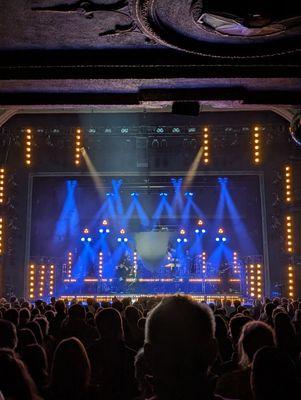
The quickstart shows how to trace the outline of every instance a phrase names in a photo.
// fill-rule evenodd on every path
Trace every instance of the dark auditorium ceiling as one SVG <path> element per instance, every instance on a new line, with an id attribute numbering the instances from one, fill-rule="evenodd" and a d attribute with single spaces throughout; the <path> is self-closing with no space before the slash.
<path id="1" fill-rule="evenodd" d="M 301 3 L 294 0 L 286 0 L 285 4 L 269 0 L 263 2 L 258 0 L 244 2 L 216 0 L 18 0 L 10 1 L 0 0 L 0 100 L 1 118 L 7 118 L 9 113 L 58 110 L 79 111 L 111 111 L 117 109 L 164 111 L 169 110 L 172 100 L 198 100 L 202 110 L 222 109 L 247 110 L 266 109 L 275 111 L 289 119 L 296 109 L 300 109 L 301 76 Z"/>

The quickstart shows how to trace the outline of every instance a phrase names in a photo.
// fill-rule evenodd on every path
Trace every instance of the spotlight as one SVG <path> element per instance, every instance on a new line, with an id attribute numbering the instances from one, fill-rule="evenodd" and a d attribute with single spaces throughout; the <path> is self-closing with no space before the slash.
<path id="1" fill-rule="evenodd" d="M 123 235 L 126 233 L 125 229 L 123 228 L 121 229 L 120 230 L 120 234 Z"/>
<path id="2" fill-rule="evenodd" d="M 198 234 L 200 233 L 200 230 L 199 229 L 195 229 L 195 233 Z"/>
<path id="3" fill-rule="evenodd" d="M 202 219 L 198 220 L 197 225 L 200 226 L 201 226 L 205 223 L 201 220 Z"/>
<path id="4" fill-rule="evenodd" d="M 104 233 L 104 229 L 100 228 L 102 229 L 99 229 L 99 233 Z"/>
<path id="5" fill-rule="evenodd" d="M 107 192 L 106 195 L 108 197 L 112 197 L 114 194 L 110 192 Z"/>
<path id="6" fill-rule="evenodd" d="M 181 235 L 185 235 L 185 233 L 186 233 L 184 229 L 181 229 L 180 232 Z"/>
<path id="7" fill-rule="evenodd" d="M 161 192 L 160 195 L 162 197 L 166 197 L 169 195 L 165 192 Z"/>
<path id="8" fill-rule="evenodd" d="M 223 237 L 222 240 L 224 242 L 228 241 L 227 240 L 226 237 Z"/>
<path id="9" fill-rule="evenodd" d="M 219 228 L 218 231 L 219 234 L 223 234 L 224 233 L 224 229 L 223 228 Z"/>
<path id="10" fill-rule="evenodd" d="M 136 192 L 132 192 L 131 195 L 133 197 L 137 197 L 140 195 Z"/>
<path id="11" fill-rule="evenodd" d="M 206 229 L 202 229 L 201 231 L 204 235 L 206 233 Z"/>
<path id="12" fill-rule="evenodd" d="M 128 242 L 128 238 L 126 236 L 123 240 L 124 242 Z"/>
<path id="13" fill-rule="evenodd" d="M 89 233 L 89 229 L 87 228 L 86 227 L 83 231 L 84 234 L 88 234 Z"/>
<path id="14" fill-rule="evenodd" d="M 187 240 L 189 239 L 185 238 L 184 237 L 183 242 L 187 243 L 189 241 Z"/>
<path id="15" fill-rule="evenodd" d="M 121 236 L 120 238 L 119 236 L 117 239 L 118 242 L 121 242 L 122 240 Z"/>
<path id="16" fill-rule="evenodd" d="M 107 228 L 105 231 L 106 233 L 110 233 L 110 229 Z"/>
<path id="17" fill-rule="evenodd" d="M 177 242 L 179 243 L 183 240 L 181 238 L 177 238 Z"/>
<path id="18" fill-rule="evenodd" d="M 85 237 L 81 237 L 81 241 L 84 242 L 85 241 Z"/>
<path id="19" fill-rule="evenodd" d="M 290 126 L 290 132 L 293 139 L 297 144 L 301 146 L 301 113 L 297 113 L 292 120 Z"/>
<path id="20" fill-rule="evenodd" d="M 185 192 L 184 196 L 185 195 L 187 197 L 193 197 L 193 192 Z"/>
<path id="21" fill-rule="evenodd" d="M 87 239 L 88 242 L 91 242 L 92 240 L 91 236 L 90 238 L 89 236 Z"/>
<path id="22" fill-rule="evenodd" d="M 219 236 L 218 238 L 217 236 L 215 240 L 217 241 L 215 242 L 217 242 L 221 241 L 220 240 Z"/>
<path id="23" fill-rule="evenodd" d="M 218 177 L 218 181 L 220 184 L 224 184 L 228 183 L 228 178 L 226 177 Z"/>
<path id="24" fill-rule="evenodd" d="M 102 222 L 103 227 L 104 226 L 107 226 L 108 224 L 108 222 L 105 218 Z"/>

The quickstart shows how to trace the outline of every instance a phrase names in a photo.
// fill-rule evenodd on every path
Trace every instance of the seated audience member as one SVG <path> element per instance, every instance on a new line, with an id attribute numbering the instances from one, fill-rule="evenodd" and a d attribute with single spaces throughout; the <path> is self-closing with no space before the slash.
<path id="1" fill-rule="evenodd" d="M 299 400 L 301 395 L 301 383 L 297 376 L 296 368 L 289 355 L 276 348 L 264 347 L 256 352 L 253 362 L 251 376 L 251 384 L 254 400 Z"/>
<path id="2" fill-rule="evenodd" d="M 278 348 L 288 353 L 292 357 L 294 361 L 298 361 L 300 350 L 298 345 L 297 340 L 295 329 L 287 313 L 276 313 L 274 320 L 276 340 L 276 344 Z"/>
<path id="3" fill-rule="evenodd" d="M 66 306 L 64 301 L 63 300 L 59 300 L 55 302 L 55 309 L 56 313 L 50 324 L 50 331 L 53 336 L 57 338 L 59 337 L 62 323 L 66 318 L 67 314 L 66 313 Z"/>
<path id="4" fill-rule="evenodd" d="M 39 323 L 34 320 L 35 321 L 30 321 L 26 326 L 26 328 L 31 330 L 33 333 L 36 339 L 38 344 L 42 345 L 43 343 L 43 336 L 41 328 L 39 324 Z"/>
<path id="5" fill-rule="evenodd" d="M 128 346 L 133 349 L 137 351 L 139 349 L 143 346 L 143 336 L 139 328 L 138 327 L 138 322 L 141 317 L 142 316 L 140 312 L 136 307 L 132 306 L 128 306 L 125 310 L 124 316 L 125 320 L 124 329 L 125 341 Z"/>
<path id="6" fill-rule="evenodd" d="M 215 319 L 216 327 L 215 336 L 218 344 L 219 356 L 221 361 L 224 362 L 230 360 L 232 355 L 233 349 L 232 343 L 228 335 L 228 329 L 227 324 L 223 318 L 219 315 L 215 315 Z"/>
<path id="7" fill-rule="evenodd" d="M 216 393 L 231 399 L 252 400 L 252 394 L 250 384 L 250 369 L 254 355 L 255 355 L 256 351 L 265 346 L 275 346 L 275 339 L 273 329 L 265 323 L 258 321 L 253 321 L 248 323 L 243 327 L 239 342 L 240 368 L 232 372 L 227 373 L 220 377 L 216 386 Z"/>
<path id="8" fill-rule="evenodd" d="M 75 337 L 79 339 L 83 343 L 86 348 L 90 345 L 97 336 L 96 329 L 87 324 L 85 320 L 86 312 L 83 306 L 79 304 L 74 304 L 69 308 L 68 313 L 68 317 L 64 323 L 61 327 L 61 335 L 60 335 L 62 339 L 71 337 Z"/>
<path id="9" fill-rule="evenodd" d="M 232 371 L 237 369 L 239 361 L 238 350 L 238 342 L 244 325 L 253 320 L 250 316 L 245 316 L 242 314 L 235 314 L 231 319 L 229 323 L 229 329 L 230 335 L 232 339 L 233 351 L 231 358 L 231 360 L 225 362 L 219 367 L 220 373 L 224 373 Z"/>
<path id="10" fill-rule="evenodd" d="M 124 400 L 131 399 L 137 393 L 136 384 L 134 377 L 134 362 L 135 352 L 127 347 L 124 342 L 124 336 L 121 317 L 118 311 L 112 308 L 108 308 L 99 311 L 95 316 L 95 320 L 100 339 L 99 337 L 89 349 L 88 352 L 91 363 L 92 373 L 92 383 L 99 385 L 102 395 L 102 399 L 107 400 Z"/>
<path id="11" fill-rule="evenodd" d="M 16 327 L 12 322 L 4 320 L 0 320 L 0 348 L 8 348 L 13 350 L 16 348 L 18 340 L 17 338 L 17 334 Z"/>
<path id="12" fill-rule="evenodd" d="M 301 335 L 301 311 L 300 309 L 296 309 L 294 314 L 293 323 L 294 326 L 297 334 L 300 335 Z"/>
<path id="13" fill-rule="evenodd" d="M 217 353 L 217 344 L 214 336 L 215 328 L 215 320 L 211 309 L 206 304 L 199 304 L 188 298 L 181 296 L 171 296 L 164 299 L 147 315 L 144 350 L 146 361 L 149 367 L 155 395 L 157 400 L 192 400 L 196 399 L 209 400 L 220 398 L 213 395 L 212 390 L 212 385 L 208 377 L 208 369 L 214 363 Z"/>
<path id="14" fill-rule="evenodd" d="M 9 309 L 4 313 L 4 319 L 11 322 L 18 328 L 19 322 L 19 311 L 17 309 L 13 308 Z"/>
<path id="15" fill-rule="evenodd" d="M 25 328 L 26 324 L 30 322 L 31 316 L 31 314 L 28 308 L 21 308 L 20 312 L 19 313 L 19 329 Z"/>
<path id="16" fill-rule="evenodd" d="M 42 399 L 38 396 L 37 389 L 34 383 L 22 361 L 18 358 L 12 350 L 6 349 L 0 349 L 0 391 L 3 395 L 6 400 L 40 400 Z"/>
<path id="17" fill-rule="evenodd" d="M 26 328 L 18 330 L 18 345 L 16 349 L 17 353 L 18 353 L 22 355 L 24 347 L 34 344 L 37 344 L 36 338 L 32 331 L 30 329 Z"/>
<path id="18" fill-rule="evenodd" d="M 48 384 L 48 365 L 45 350 L 40 345 L 36 344 L 30 344 L 32 345 L 25 346 L 22 352 L 22 359 L 27 367 L 28 370 L 38 389 L 42 396 Z"/>
<path id="19" fill-rule="evenodd" d="M 96 399 L 95 395 L 92 391 L 90 384 L 91 369 L 89 360 L 85 349 L 82 343 L 76 337 L 71 337 L 60 342 L 55 351 L 51 372 L 50 385 L 48 389 L 48 394 L 46 394 L 45 398 L 50 400 L 92 400 Z"/>
<path id="20" fill-rule="evenodd" d="M 273 312 L 276 307 L 277 306 L 273 303 L 269 302 L 264 306 L 264 311 L 261 315 L 259 319 L 260 320 L 264 322 L 273 327 L 274 326 L 273 317 Z"/>

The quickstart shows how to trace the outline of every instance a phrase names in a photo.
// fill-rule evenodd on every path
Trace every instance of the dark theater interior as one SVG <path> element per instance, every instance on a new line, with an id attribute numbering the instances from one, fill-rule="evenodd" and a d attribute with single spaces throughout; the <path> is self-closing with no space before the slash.
<path id="1" fill-rule="evenodd" d="M 296 2 L 217 0 L 0 0 L 0 400 L 297 400 L 301 398 L 301 5 Z"/>

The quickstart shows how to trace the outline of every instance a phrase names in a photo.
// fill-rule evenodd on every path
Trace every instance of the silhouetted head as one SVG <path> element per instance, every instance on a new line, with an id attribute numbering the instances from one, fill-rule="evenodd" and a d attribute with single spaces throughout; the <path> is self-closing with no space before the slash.
<path id="1" fill-rule="evenodd" d="M 243 326 L 249 322 L 252 321 L 252 317 L 245 316 L 242 314 L 236 314 L 235 316 L 231 318 L 229 325 L 229 327 L 232 339 L 235 346 L 237 346 L 241 333 Z"/>
<path id="2" fill-rule="evenodd" d="M 257 351 L 254 357 L 253 362 L 251 376 L 251 384 L 254 397 L 255 400 L 281 400 L 285 399 L 296 400 L 299 398 L 301 389 L 300 382 L 297 377 L 297 373 L 295 365 L 287 353 L 273 347 L 264 347 Z"/>
<path id="3" fill-rule="evenodd" d="M 268 346 L 275 346 L 275 337 L 273 329 L 267 324 L 263 322 L 259 321 L 250 321 L 243 327 L 239 341 L 240 364 L 245 367 L 249 366 L 252 361 L 256 351 L 263 347 Z"/>
<path id="4" fill-rule="evenodd" d="M 36 339 L 38 344 L 42 344 L 43 340 L 43 336 L 41 328 L 37 321 L 30 321 L 26 326 L 26 328 L 30 329 L 33 333 Z"/>
<path id="5" fill-rule="evenodd" d="M 12 322 L 17 328 L 19 324 L 19 312 L 18 310 L 14 308 L 9 308 L 4 314 L 3 318 L 8 321 Z"/>
<path id="6" fill-rule="evenodd" d="M 19 313 L 19 322 L 20 326 L 24 326 L 25 325 L 30 321 L 31 315 L 31 314 L 28 308 L 22 308 Z"/>
<path id="7" fill-rule="evenodd" d="M 16 348 L 17 344 L 17 334 L 16 327 L 12 322 L 5 320 L 1 319 L 3 320 L 0 320 L 0 348 L 8 348 L 13 350 Z"/>
<path id="8" fill-rule="evenodd" d="M 90 364 L 86 351 L 82 343 L 77 338 L 71 337 L 73 338 L 66 339 L 60 342 L 55 351 L 54 356 L 51 374 L 51 387 L 53 394 L 59 398 L 70 399 L 79 398 L 83 393 L 89 384 L 91 371 Z"/>
<path id="9" fill-rule="evenodd" d="M 81 321 L 85 320 L 86 313 L 85 309 L 82 305 L 78 304 L 75 304 L 71 306 L 68 311 L 69 319 L 75 321 Z"/>
<path id="10" fill-rule="evenodd" d="M 211 309 L 206 305 L 197 303 L 189 298 L 181 296 L 172 296 L 164 299 L 149 313 L 146 321 L 145 340 L 144 350 L 153 375 L 156 388 L 156 394 L 161 398 L 173 397 L 176 398 L 180 393 L 187 398 L 191 397 L 193 392 L 197 391 L 208 390 L 199 382 L 203 379 L 206 379 L 209 366 L 214 362 L 217 352 L 217 345 L 215 339 L 215 320 Z"/>
<path id="11" fill-rule="evenodd" d="M 22 353 L 22 358 L 31 376 L 38 387 L 45 386 L 47 385 L 48 372 L 48 365 L 47 360 L 46 353 L 43 347 L 37 344 L 30 344 L 32 345 L 25 346 Z"/>
<path id="12" fill-rule="evenodd" d="M 7 349 L 0 349 L 0 385 L 1 391 L 6 399 L 23 400 L 38 400 L 37 390 L 35 385 L 26 368 L 23 363 L 20 359 L 16 357 L 15 353 L 11 350 Z"/>
<path id="13" fill-rule="evenodd" d="M 125 310 L 125 314 L 124 315 L 127 322 L 137 325 L 138 320 L 140 319 L 141 315 L 140 311 L 135 307 L 133 306 L 127 306 Z"/>
<path id="14" fill-rule="evenodd" d="M 124 334 L 123 329 L 122 320 L 119 312 L 112 308 L 106 308 L 108 309 L 103 309 L 98 312 L 95 317 L 95 321 L 97 329 L 101 338 L 103 339 L 117 341 L 123 339 Z"/>
<path id="15" fill-rule="evenodd" d="M 59 300 L 55 302 L 55 309 L 57 313 L 65 313 L 66 310 L 66 306 L 64 301 L 63 300 Z"/>

